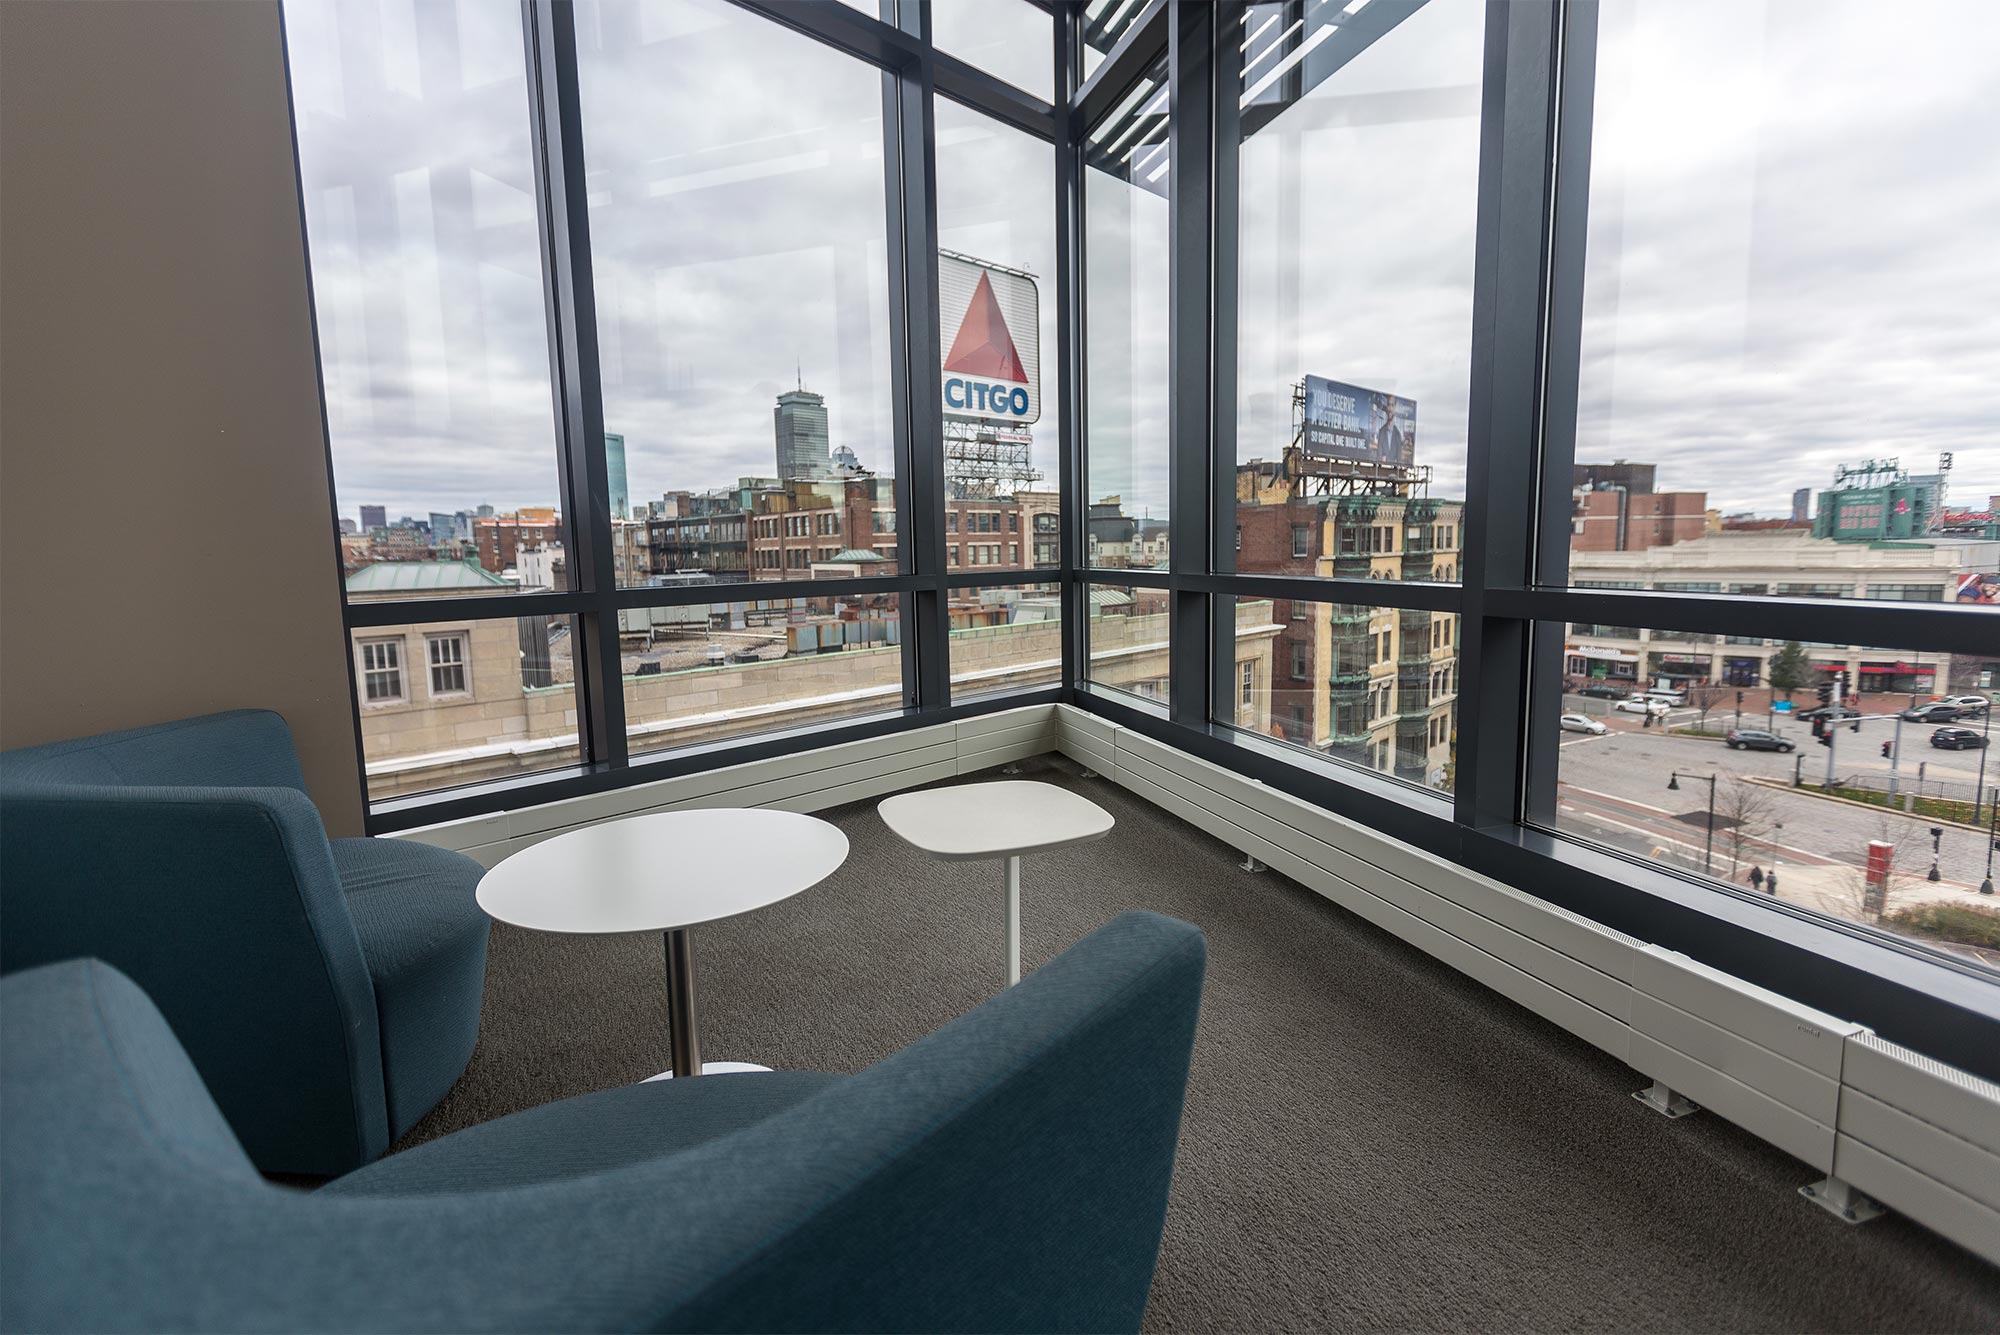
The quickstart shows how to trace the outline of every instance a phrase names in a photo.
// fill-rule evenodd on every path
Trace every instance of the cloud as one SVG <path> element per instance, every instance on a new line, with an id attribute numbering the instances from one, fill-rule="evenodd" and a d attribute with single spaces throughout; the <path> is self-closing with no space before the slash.
<path id="1" fill-rule="evenodd" d="M 1938 1 L 1897 13 L 1897 47 L 1883 48 L 1881 7 L 1856 0 L 1653 5 L 1617 0 L 1602 9 L 1577 457 L 1657 461 L 1663 488 L 1705 490 L 1720 508 L 1785 512 L 1793 487 L 1825 485 L 1835 464 L 1889 455 L 1922 472 L 1951 449 L 1960 505 L 1999 491 L 2000 271 L 1989 254 L 2000 194 L 1990 127 L 2000 123 L 2000 30 L 1977 4 Z M 625 433 L 633 499 L 772 470 L 772 401 L 798 377 L 827 397 L 833 442 L 892 472 L 891 332 L 880 72 L 721 0 L 579 5 L 588 195 L 607 429 Z M 290 0 L 287 11 L 339 508 L 382 502 L 392 513 L 553 502 L 560 491 L 525 87 L 513 7 L 465 2 Z M 1310 372 L 1415 397 L 1420 459 L 1436 469 L 1435 494 L 1461 495 L 1465 468 L 1483 8 L 1476 0 L 1432 0 L 1242 147 L 1238 457 L 1276 457 L 1290 436 L 1290 385 Z M 1092 171 L 1086 189 L 1089 489 L 1165 514 L 1168 408 L 1166 214 L 1160 196 Z M 1052 154 L 1048 146 L 941 99 L 937 114 L 940 243 L 1041 277 L 1044 412 L 1035 457 L 1054 485 L 1057 457 Z"/>

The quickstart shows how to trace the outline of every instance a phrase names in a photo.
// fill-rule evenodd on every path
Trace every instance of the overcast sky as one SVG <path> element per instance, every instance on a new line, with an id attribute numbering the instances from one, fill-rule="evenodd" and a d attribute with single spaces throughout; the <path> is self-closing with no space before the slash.
<path id="1" fill-rule="evenodd" d="M 1992 252 L 2000 204 L 2000 7 L 1981 0 L 1928 0 L 1885 13 L 1873 0 L 1608 0 L 1602 10 L 1578 458 L 1656 461 L 1662 488 L 1706 490 L 1721 509 L 1784 513 L 1794 486 L 1826 486 L 1836 463 L 1895 455 L 1916 472 L 1955 451 L 1954 502 L 1975 507 L 2000 488 L 2000 267 Z M 632 501 L 773 470 L 772 401 L 798 379 L 827 397 L 833 443 L 888 471 L 892 420 L 880 74 L 720 0 L 606 0 L 577 10 L 606 428 L 625 433 Z M 489 1 L 286 0 L 340 513 L 381 502 L 392 514 L 555 502 L 558 488 L 517 6 Z M 1239 457 L 1277 457 L 1290 433 L 1289 386 L 1309 372 L 1415 398 L 1419 460 L 1436 469 L 1436 495 L 1460 495 L 1464 473 L 1482 4 L 1432 0 L 1243 146 Z M 1161 516 L 1165 507 L 1166 213 L 1159 196 L 1093 171 L 1087 186 L 1091 490 Z M 1036 464 L 1055 473 L 1052 165 L 1048 146 L 942 103 L 938 115 L 940 243 L 1041 277 L 1045 416 L 1036 429 Z"/>

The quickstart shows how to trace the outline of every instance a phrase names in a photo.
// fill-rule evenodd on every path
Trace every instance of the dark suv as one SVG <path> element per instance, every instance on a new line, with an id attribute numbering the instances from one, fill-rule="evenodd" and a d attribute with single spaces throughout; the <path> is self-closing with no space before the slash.
<path id="1" fill-rule="evenodd" d="M 1986 738 L 1980 733 L 1967 728 L 1943 727 L 1933 731 L 1929 739 L 1931 745 L 1936 748 L 1945 749 L 1977 749 L 1986 745 Z"/>
<path id="2" fill-rule="evenodd" d="M 1918 722 L 1943 723 L 1955 720 L 1961 716 L 1961 712 L 1957 706 L 1937 702 L 1901 711 L 1900 716 L 1905 721 Z"/>
<path id="3" fill-rule="evenodd" d="M 1795 749 L 1793 743 L 1769 731 L 1752 729 L 1730 729 L 1726 735 L 1726 745 L 1731 749 L 1745 749 L 1790 752 Z"/>
<path id="4" fill-rule="evenodd" d="M 1612 686 L 1594 684 L 1583 687 L 1573 693 L 1586 697 L 1613 700 L 1623 699 L 1629 694 L 1628 690 Z"/>

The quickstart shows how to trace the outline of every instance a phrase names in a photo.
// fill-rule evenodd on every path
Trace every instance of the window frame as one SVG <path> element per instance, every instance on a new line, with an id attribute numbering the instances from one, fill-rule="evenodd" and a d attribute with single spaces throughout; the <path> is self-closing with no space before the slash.
<path id="1" fill-rule="evenodd" d="M 454 629 L 424 632 L 425 648 L 426 688 L 427 697 L 434 699 L 459 699 L 473 697 L 472 666 L 469 650 L 470 636 L 465 630 Z M 462 683 L 454 689 L 440 690 L 437 685 L 437 675 L 440 669 L 457 671 Z M 456 644 L 457 658 L 441 663 L 437 657 L 438 647 L 445 644 Z"/>
<path id="2" fill-rule="evenodd" d="M 756 758 L 767 740 L 634 755 L 626 733 L 618 633 L 620 612 L 707 603 L 752 590 L 760 600 L 828 594 L 828 581 L 814 581 L 789 540 L 797 527 L 817 527 L 810 516 L 756 517 L 776 549 L 757 549 L 751 569 L 783 571 L 781 578 L 668 587 L 618 587 L 614 565 L 574 12 L 558 0 L 527 0 L 520 9 L 531 138 L 555 415 L 553 425 L 571 586 L 567 591 L 352 602 L 342 590 L 342 623 L 357 646 L 371 628 L 411 625 L 428 640 L 436 623 L 562 615 L 572 618 L 581 763 L 537 774 L 387 799 L 362 798 L 370 834 L 517 807 L 524 787 L 551 801 Z M 1064 581 L 1071 573 L 1070 524 L 1057 525 L 1054 566 L 1007 569 L 996 558 L 965 574 L 947 558 L 942 464 L 925 448 L 943 411 L 938 377 L 909 371 L 942 363 L 937 307 L 936 171 L 933 159 L 935 100 L 942 96 L 1052 145 L 1059 179 L 1066 121 L 1058 107 L 935 47 L 929 29 L 929 7 L 914 0 L 888 3 L 876 18 L 834 0 L 731 0 L 741 9 L 875 68 L 882 75 L 884 206 L 888 234 L 893 466 L 900 480 L 895 505 L 869 524 L 881 538 L 894 537 L 898 574 L 840 581 L 843 594 L 895 593 L 902 622 L 903 700 L 893 717 L 792 730 L 790 745 L 828 743 L 1061 697 L 1060 685 L 953 701 L 947 671 L 951 591 Z M 401 693 L 395 701 L 367 701 L 359 649 L 348 658 L 357 752 L 365 711 L 412 700 L 407 644 L 398 653 Z M 1055 15 L 1054 85 L 1065 97 L 1074 86 L 1071 23 L 1050 0 L 1029 0 Z M 1064 680 L 1075 671 L 1065 634 Z M 1058 504 L 1066 517 L 1075 501 L 1065 490 Z M 309 291 L 311 238 L 305 237 Z"/>
<path id="3" fill-rule="evenodd" d="M 1910 942 L 1744 895 L 1555 833 L 1544 817 L 1553 810 L 1556 733 L 1533 724 L 1558 712 L 1564 625 L 1570 621 L 1842 642 L 1926 652 L 1970 652 L 1991 625 L 1952 605 L 1573 588 L 1566 585 L 1582 300 L 1582 267 L 1596 45 L 1595 0 L 1524 6 L 1493 0 L 1486 5 L 1466 491 L 1457 562 L 1440 584 L 1235 574 L 1235 160 L 1242 115 L 1232 94 L 1234 44 L 1225 38 L 1246 7 L 1228 0 L 1213 6 L 1164 6 L 1140 27 L 1150 44 L 1115 67 L 1109 57 L 1072 105 L 1086 125 L 1165 47 L 1175 136 L 1170 207 L 1172 385 L 1188 411 L 1170 410 L 1173 559 L 1166 573 L 1083 568 L 1076 580 L 1162 588 L 1173 603 L 1174 669 L 1166 718 L 1072 678 L 1072 702 L 1107 719 L 1535 893 L 1582 916 L 1757 981 L 1985 1076 L 2000 1077 L 2000 987 L 1988 975 Z M 1227 691 L 1211 703 L 1211 664 L 1227 662 L 1220 605 L 1246 594 L 1452 613 L 1458 779 L 1449 798 L 1245 734 L 1226 725 Z M 1335 551 L 1376 551 L 1381 534 L 1338 525 Z M 1087 394 L 1080 357 L 1064 363 L 1069 382 Z"/>
<path id="4" fill-rule="evenodd" d="M 361 693 L 356 697 L 364 710 L 407 704 L 410 700 L 407 681 L 406 637 L 399 635 L 355 639 L 353 658 Z M 395 684 L 394 695 L 375 696 L 372 678 L 391 674 Z M 370 650 L 389 650 L 395 661 L 386 665 L 370 664 Z"/>
<path id="5" fill-rule="evenodd" d="M 1858 644 L 1923 653 L 1980 653 L 1991 641 L 1989 614 L 1945 604 L 1570 587 L 1567 579 L 1597 12 L 1595 0 L 1485 4 L 1465 498 L 1454 563 L 1439 582 L 1238 574 L 1234 527 L 1237 151 L 1245 121 L 1277 112 L 1237 104 L 1232 27 L 1246 5 L 1145 0 L 1088 78 L 1079 77 L 1084 8 L 1067 0 L 1039 0 L 1056 15 L 1054 106 L 934 48 L 921 0 L 886 0 L 879 20 L 835 0 L 732 0 L 740 7 L 876 66 L 883 75 L 890 299 L 898 574 L 842 582 L 843 591 L 897 593 L 903 619 L 904 708 L 893 716 L 765 734 L 726 744 L 632 757 L 626 748 L 617 636 L 619 610 L 713 602 L 735 586 L 615 587 L 573 27 L 567 4 L 527 0 L 522 9 L 556 404 L 556 438 L 573 564 L 571 591 L 342 604 L 350 639 L 379 627 L 560 614 L 574 618 L 582 764 L 512 780 L 367 804 L 369 832 L 381 833 L 590 793 L 1037 702 L 1065 702 L 1628 933 L 1872 1027 L 1882 1035 L 1989 1078 L 2000 1078 L 2000 984 L 1925 948 L 1682 876 L 1553 831 L 1555 732 L 1535 725 L 1558 710 L 1564 627 L 1572 623 Z M 1053 144 L 1057 265 L 1044 297 L 1056 306 L 1058 391 L 1047 398 L 1060 435 L 1057 567 L 1012 570 L 949 563 L 945 532 L 960 527 L 932 442 L 942 410 L 939 365 L 933 108 L 941 95 Z M 1088 563 L 1082 197 L 1087 137 L 1165 54 L 1170 105 L 1168 458 L 1170 557 L 1165 569 L 1095 568 Z M 1456 696 L 1456 785 L 1447 796 L 1228 726 L 1235 688 L 1232 600 L 1244 596 L 1442 613 Z M 1057 583 L 1063 609 L 1061 685 L 955 702 L 949 686 L 949 603 L 954 590 Z M 1089 589 L 1099 584 L 1167 594 L 1170 672 L 1135 695 L 1088 680 Z M 741 586 L 773 599 L 826 593 L 826 583 L 791 577 Z M 1388 30 L 1398 10 L 1383 4 L 1347 16 L 1356 41 Z M 1336 554 L 1375 550 L 1380 536 L 1343 523 L 1331 535 Z M 358 750 L 363 702 L 359 651 L 348 656 Z"/>

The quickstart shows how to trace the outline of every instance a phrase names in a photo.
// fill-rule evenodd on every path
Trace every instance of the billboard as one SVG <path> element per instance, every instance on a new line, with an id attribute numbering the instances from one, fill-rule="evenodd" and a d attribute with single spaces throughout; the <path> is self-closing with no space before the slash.
<path id="1" fill-rule="evenodd" d="M 1039 295 L 1033 277 L 946 252 L 939 252 L 940 326 L 945 335 L 942 381 L 945 414 L 949 417 L 1024 426 L 1039 419 Z"/>
<path id="2" fill-rule="evenodd" d="M 1967 573 L 1958 578 L 1954 592 L 1954 601 L 1963 604 L 1972 604 L 1991 607 L 2000 607 L 2000 573 Z"/>
<path id="3" fill-rule="evenodd" d="M 1415 434 L 1415 403 L 1411 399 L 1310 375 L 1304 381 L 1304 448 L 1307 455 L 1362 461 L 1406 469 L 1414 466 Z"/>

